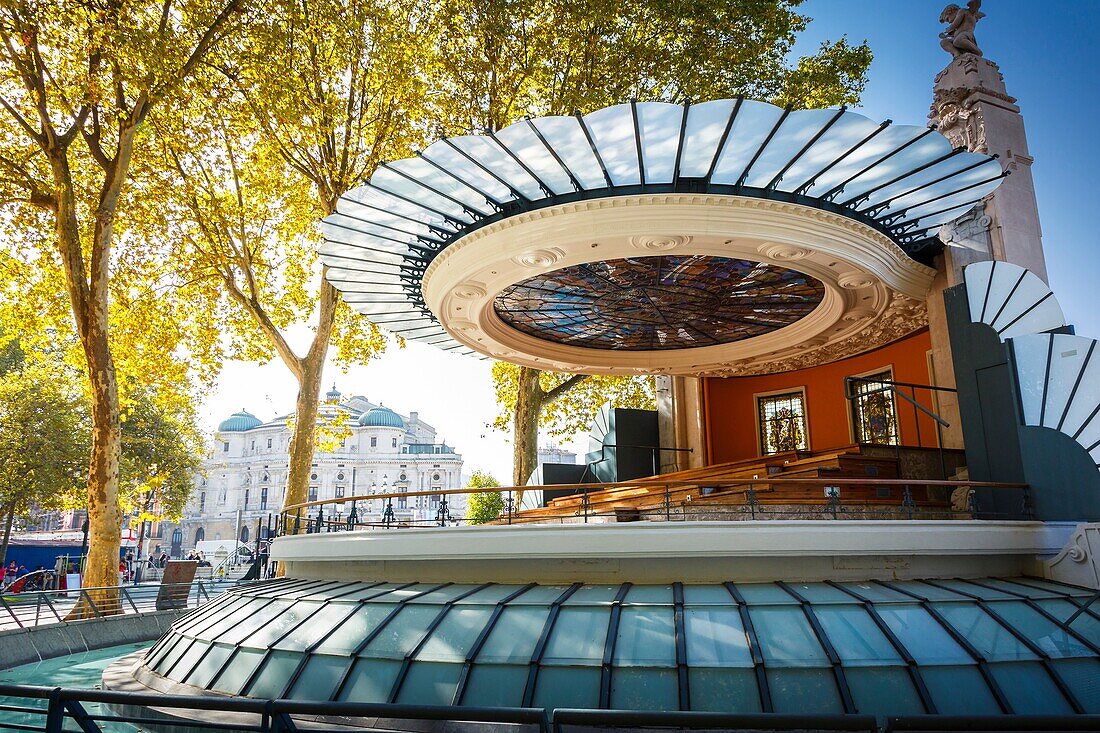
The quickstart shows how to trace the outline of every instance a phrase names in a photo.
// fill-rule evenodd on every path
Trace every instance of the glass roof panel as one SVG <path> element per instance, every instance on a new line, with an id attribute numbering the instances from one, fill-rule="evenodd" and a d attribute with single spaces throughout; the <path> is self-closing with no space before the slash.
<path id="1" fill-rule="evenodd" d="M 504 609 L 482 647 L 476 660 L 480 663 L 519 663 L 526 664 L 530 660 L 549 613 L 549 607 L 529 606 L 509 606 Z"/>
<path id="2" fill-rule="evenodd" d="M 891 604 L 876 607 L 880 616 L 917 662 L 922 665 L 971 664 L 975 661 L 926 610 L 917 604 Z"/>
<path id="3" fill-rule="evenodd" d="M 585 585 L 572 594 L 564 601 L 563 606 L 577 605 L 610 604 L 615 598 L 620 591 L 621 585 Z"/>
<path id="4" fill-rule="evenodd" d="M 440 613 L 440 608 L 435 606 L 406 605 L 397 614 L 367 646 L 359 656 L 390 658 L 403 658 L 419 643 L 430 625 Z"/>
<path id="5" fill-rule="evenodd" d="M 462 662 L 487 623 L 492 613 L 492 608 L 483 606 L 457 607 L 451 608 L 416 655 L 415 659 L 422 660 L 446 662 Z"/>
<path id="6" fill-rule="evenodd" d="M 797 604 L 798 600 L 777 585 L 769 583 L 739 583 L 735 586 L 749 605 L 777 604 Z"/>
<path id="7" fill-rule="evenodd" d="M 637 145 L 635 139 L 633 120 L 630 104 L 620 104 L 593 112 L 585 116 L 585 122 L 600 153 L 614 186 L 632 185 L 640 183 Z"/>
<path id="8" fill-rule="evenodd" d="M 687 661 L 691 667 L 752 667 L 753 663 L 749 647 L 749 643 L 742 624 L 740 613 L 735 607 L 723 607 L 691 606 L 684 609 Z"/>
<path id="9" fill-rule="evenodd" d="M 1092 656 L 1091 652 L 1086 645 L 1065 631 L 1055 623 L 1021 601 L 990 602 L 989 608 L 1010 624 L 1051 657 L 1069 657 Z"/>
<path id="10" fill-rule="evenodd" d="M 681 159 L 680 173 L 682 177 L 699 178 L 705 177 L 710 168 L 736 101 L 727 99 L 694 104 L 689 109 L 683 152 Z"/>
<path id="11" fill-rule="evenodd" d="M 901 581 L 892 581 L 891 585 L 904 591 L 911 593 L 916 596 L 933 601 L 945 601 L 968 600 L 966 596 L 944 588 L 918 581 L 908 580 Z"/>
<path id="12" fill-rule="evenodd" d="M 845 669 L 845 675 L 856 706 L 860 713 L 879 716 L 896 715 L 920 715 L 926 712 L 912 679 L 907 669 L 903 667 L 854 667 Z"/>
<path id="13" fill-rule="evenodd" d="M 996 715 L 1002 712 L 992 692 L 976 665 L 953 665 L 921 667 L 922 677 L 938 712 L 947 715 Z"/>
<path id="14" fill-rule="evenodd" d="M 814 604 L 821 603 L 835 603 L 852 604 L 854 599 L 843 591 L 821 582 L 811 583 L 793 583 L 789 584 L 794 591 Z"/>
<path id="15" fill-rule="evenodd" d="M 315 701 L 329 701 L 335 693 L 337 686 L 351 662 L 347 657 L 318 654 L 312 654 L 302 672 L 287 694 L 288 698 Z"/>
<path id="16" fill-rule="evenodd" d="M 575 190 L 570 181 L 569 174 L 562 165 L 558 163 L 527 122 L 521 121 L 508 126 L 497 133 L 497 139 L 519 157 L 532 172 L 555 194 L 564 194 Z"/>
<path id="17" fill-rule="evenodd" d="M 667 183 L 673 180 L 676 156 L 678 147 L 678 134 L 669 134 L 669 131 L 679 131 L 683 117 L 683 106 L 657 102 L 642 102 L 637 104 L 637 112 L 639 123 L 639 131 L 642 142 L 644 171 L 647 183 Z"/>
<path id="18" fill-rule="evenodd" d="M 612 663 L 617 666 L 676 667 L 675 633 L 673 618 L 673 608 L 669 606 L 640 606 L 622 608 Z"/>
<path id="19" fill-rule="evenodd" d="M 422 157 L 429 159 L 453 173 L 479 190 L 483 191 L 498 201 L 505 202 L 513 198 L 509 188 L 492 177 L 445 142 L 440 140 L 433 143 L 422 152 Z"/>
<path id="20" fill-rule="evenodd" d="M 670 604 L 673 602 L 673 593 L 672 586 L 666 585 L 662 586 L 656 585 L 636 585 L 631 587 L 623 601 L 628 604 L 647 604 L 651 603 Z"/>
<path id="21" fill-rule="evenodd" d="M 526 665 L 477 664 L 471 671 L 461 704 L 471 706 L 506 707 L 518 707 L 522 705 L 523 696 L 527 680 L 528 669 Z"/>
<path id="22" fill-rule="evenodd" d="M 448 705 L 452 703 L 462 669 L 462 664 L 417 661 L 412 663 L 398 693 L 395 702 L 400 703 L 427 705 Z"/>
<path id="23" fill-rule="evenodd" d="M 692 605 L 728 605 L 736 603 L 725 587 L 718 585 L 702 585 L 684 584 L 684 596 L 685 604 Z"/>
<path id="24" fill-rule="evenodd" d="M 426 603 L 433 604 L 444 603 L 452 601 L 459 596 L 477 590 L 483 586 L 479 584 L 451 584 L 425 594 L 410 601 L 412 603 Z"/>
<path id="25" fill-rule="evenodd" d="M 605 183 L 597 160 L 580 127 L 579 121 L 574 117 L 553 116 L 536 118 L 532 122 L 566 165 L 585 190 L 603 187 Z"/>
<path id="26" fill-rule="evenodd" d="M 304 623 L 295 628 L 281 640 L 274 644 L 274 648 L 291 650 L 304 649 L 313 645 L 320 641 L 338 625 L 342 623 L 355 609 L 355 605 L 333 602 L 321 608 Z"/>
<path id="27" fill-rule="evenodd" d="M 485 195 L 440 170 L 425 159 L 417 157 L 394 161 L 388 164 L 391 168 L 404 174 L 422 181 L 427 185 L 475 210 L 484 216 L 492 213 L 496 210 L 487 202 Z"/>
<path id="28" fill-rule="evenodd" d="M 1036 714 L 1055 715 L 1065 715 L 1073 713 L 1072 708 L 1050 676 L 1039 663 L 1035 662 L 990 664 L 990 671 L 997 683 L 1010 701 L 1013 712 L 1026 715 Z"/>
<path id="29" fill-rule="evenodd" d="M 598 665 L 602 660 L 607 633 L 610 607 L 574 606 L 563 607 L 553 628 L 542 659 L 543 664 L 556 665 Z"/>
<path id="30" fill-rule="evenodd" d="M 449 139 L 452 143 L 486 168 L 492 171 L 504 181 L 529 199 L 541 199 L 543 194 L 536 181 L 510 156 L 495 143 L 488 139 L 480 136 L 463 136 Z"/>
<path id="31" fill-rule="evenodd" d="M 939 602 L 933 605 L 955 629 L 989 661 L 1032 660 L 1038 658 L 1013 635 L 979 607 L 969 604 Z"/>
<path id="32" fill-rule="evenodd" d="M 814 611 L 834 648 L 844 664 L 859 666 L 902 664 L 903 660 L 869 614 L 861 605 L 831 605 L 815 606 Z"/>
<path id="33" fill-rule="evenodd" d="M 797 163 L 796 157 L 798 152 L 822 129 L 837 116 L 837 109 L 817 109 L 815 110 L 800 110 L 798 115 L 791 114 L 776 132 L 771 141 L 761 153 L 756 163 L 750 171 L 744 185 L 763 188 L 793 160 Z M 784 184 L 794 167 L 793 164 L 776 187 L 784 190 Z"/>
<path id="34" fill-rule="evenodd" d="M 797 606 L 750 606 L 749 611 L 761 648 L 765 663 L 771 667 L 806 667 L 829 666 L 829 661 L 801 608 Z"/>
<path id="35" fill-rule="evenodd" d="M 884 715 L 922 712 L 914 674 L 924 681 L 938 713 L 998 713 L 990 683 L 1001 689 L 1016 712 L 1067 712 L 1070 693 L 1085 710 L 1099 710 L 1100 618 L 1065 597 L 1041 597 L 1030 603 L 1010 595 L 1016 584 L 983 580 L 950 582 L 957 591 L 983 593 L 989 600 L 977 601 L 927 583 L 904 581 L 897 587 L 955 599 L 929 602 L 947 628 L 920 604 L 878 583 L 845 583 L 870 601 L 859 604 L 832 586 L 815 583 L 791 584 L 789 593 L 776 583 L 741 583 L 735 588 L 750 601 L 740 609 L 727 589 L 719 584 L 685 586 L 682 625 L 679 629 L 670 585 L 592 585 L 574 589 L 574 603 L 559 607 L 551 626 L 550 603 L 560 600 L 567 588 L 501 584 L 484 587 L 413 585 L 394 603 L 394 586 L 359 583 L 264 584 L 236 589 L 232 600 L 216 599 L 198 612 L 178 621 L 144 662 L 167 679 L 230 694 L 326 699 L 452 703 L 462 678 L 467 681 L 461 704 L 522 705 L 529 673 L 535 669 L 534 703 L 599 705 L 602 679 L 605 705 L 644 709 L 678 709 L 677 635 L 682 632 L 690 708 L 749 712 L 761 709 L 748 634 L 742 624 L 742 612 L 750 616 L 776 711 L 817 712 L 842 708 L 834 669 L 806 613 L 811 612 L 839 658 L 858 711 Z M 875 611 L 917 665 L 910 669 L 871 613 Z M 213 644 L 180 633 L 210 634 L 202 619 L 224 631 Z M 989 684 L 964 644 L 988 661 Z M 385 594 L 390 602 L 367 602 L 372 594 Z M 1040 594 L 1057 593 L 1063 586 L 1049 584 Z M 807 598 L 809 606 L 800 605 L 791 593 Z M 454 598 L 473 589 L 465 604 Z M 522 589 L 515 601 L 500 603 Z M 1071 632 L 1060 625 L 1072 618 Z M 1040 649 L 1045 662 L 1027 647 Z M 519 601 L 542 598 L 541 605 Z M 1064 696 L 1053 673 L 1068 691 Z"/>
<path id="36" fill-rule="evenodd" d="M 749 100 L 745 100 L 741 105 L 720 156 L 712 180 L 717 183 L 735 185 L 782 115 L 783 110 L 770 104 Z"/>
<path id="37" fill-rule="evenodd" d="M 254 647 L 265 648 L 273 644 L 285 634 L 291 631 L 321 608 L 321 602 L 315 601 L 296 601 L 283 612 L 258 630 L 244 639 L 240 643 Z"/>
<path id="38" fill-rule="evenodd" d="M 611 697 L 610 706 L 614 709 L 673 711 L 679 709 L 679 684 L 675 669 L 654 669 L 637 667 L 615 668 L 611 677 Z"/>

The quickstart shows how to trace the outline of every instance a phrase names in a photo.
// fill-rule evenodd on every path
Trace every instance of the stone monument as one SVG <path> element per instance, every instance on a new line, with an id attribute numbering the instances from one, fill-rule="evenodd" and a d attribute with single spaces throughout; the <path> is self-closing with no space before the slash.
<path id="1" fill-rule="evenodd" d="M 945 226 L 939 235 L 947 244 L 946 264 L 948 285 L 961 283 L 961 269 L 970 262 L 994 259 L 1015 263 L 1030 270 L 1045 280 L 1047 276 L 1038 214 L 1024 124 L 1015 99 L 1008 93 L 998 65 L 984 57 L 975 37 L 975 25 L 986 15 L 980 11 L 981 0 L 971 0 L 965 9 L 953 4 L 946 7 L 939 18 L 948 28 L 940 35 L 942 47 L 952 55 L 952 61 L 936 76 L 929 119 L 955 146 L 978 152 L 998 155 L 1011 175 L 983 204 L 961 216 L 954 226 Z"/>
<path id="2" fill-rule="evenodd" d="M 998 260 L 1011 262 L 1027 268 L 1045 280 L 1047 276 L 1038 211 L 1023 120 L 1015 98 L 1009 95 L 998 65 L 984 56 L 975 36 L 975 26 L 986 15 L 980 11 L 981 0 L 970 0 L 965 9 L 952 3 L 943 10 L 939 20 L 948 26 L 940 35 L 940 46 L 952 56 L 950 63 L 935 77 L 929 120 L 955 147 L 998 156 L 1009 175 L 994 193 L 938 232 L 946 247 L 936 263 L 938 274 L 927 302 L 932 354 L 932 377 L 935 385 L 956 387 L 942 290 L 963 282 L 962 268 L 977 261 Z M 962 447 L 961 419 L 955 394 L 942 392 L 936 399 L 937 411 L 952 425 L 944 430 L 944 446 Z"/>

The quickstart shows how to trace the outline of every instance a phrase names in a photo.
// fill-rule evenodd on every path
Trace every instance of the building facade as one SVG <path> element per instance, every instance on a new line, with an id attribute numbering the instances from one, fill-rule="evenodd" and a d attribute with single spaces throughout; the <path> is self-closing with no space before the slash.
<path id="1" fill-rule="evenodd" d="M 412 492 L 451 489 L 461 487 L 462 456 L 444 442 L 437 442 L 436 430 L 414 411 L 405 417 L 362 396 L 345 397 L 334 389 L 326 395 L 322 411 L 324 423 L 313 464 L 308 500 L 312 501 L 398 492 Z M 255 541 L 258 530 L 262 535 L 284 504 L 293 414 L 278 416 L 266 422 L 243 409 L 221 422 L 183 518 L 172 549 L 175 554 L 196 546 L 199 541 L 240 539 L 245 542 Z M 399 523 L 429 523 L 439 519 L 441 496 L 393 497 L 392 501 L 394 520 Z M 381 521 L 387 504 L 384 500 L 354 502 L 359 522 Z M 448 498 L 450 516 L 462 518 L 466 506 L 460 497 Z M 337 515 L 346 517 L 353 505 L 349 501 Z"/>

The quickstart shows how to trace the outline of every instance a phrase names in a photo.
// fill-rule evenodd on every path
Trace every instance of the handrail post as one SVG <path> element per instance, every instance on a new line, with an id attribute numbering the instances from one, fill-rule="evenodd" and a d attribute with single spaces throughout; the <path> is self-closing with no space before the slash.
<path id="1" fill-rule="evenodd" d="M 296 511 L 294 526 L 294 535 L 298 535 L 300 533 L 301 517 L 301 509 L 299 506 Z"/>
<path id="2" fill-rule="evenodd" d="M 589 523 L 588 522 L 588 513 L 590 502 L 587 486 L 583 490 L 582 506 L 582 510 L 585 524 Z"/>
<path id="3" fill-rule="evenodd" d="M 903 507 L 905 507 L 908 519 L 912 520 L 915 504 L 910 487 L 907 483 L 904 488 L 903 493 Z"/>
<path id="4" fill-rule="evenodd" d="M 55 687 L 49 692 L 47 714 L 45 724 L 45 733 L 62 733 L 64 720 L 64 705 L 61 699 L 61 687 Z"/>
<path id="5" fill-rule="evenodd" d="M 750 483 L 747 492 L 747 500 L 750 510 L 751 519 L 756 520 L 757 493 L 754 484 Z"/>
<path id="6" fill-rule="evenodd" d="M 514 502 L 513 493 L 510 489 L 508 492 L 508 496 L 506 500 L 507 520 L 507 524 L 510 525 L 512 524 L 512 519 L 514 507 Z"/>
<path id="7" fill-rule="evenodd" d="M 667 482 L 664 487 L 664 501 L 665 507 L 666 521 L 671 521 L 671 505 L 670 488 Z"/>

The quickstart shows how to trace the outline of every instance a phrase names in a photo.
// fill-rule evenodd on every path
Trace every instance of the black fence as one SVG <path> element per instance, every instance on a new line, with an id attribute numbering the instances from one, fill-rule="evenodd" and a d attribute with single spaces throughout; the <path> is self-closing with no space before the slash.
<path id="1" fill-rule="evenodd" d="M 24 628 L 73 620 L 69 615 L 78 604 L 87 611 L 79 621 L 123 614 L 137 614 L 160 610 L 174 610 L 196 607 L 221 591 L 208 583 L 196 580 L 191 583 L 171 584 L 157 584 L 64 590 L 32 591 L 13 594 L 0 594 L 0 631 Z"/>
<path id="2" fill-rule="evenodd" d="M 0 685 L 0 731 L 40 731 L 44 733 L 119 733 L 123 731 L 236 731 L 255 733 L 291 733 L 298 730 L 344 732 L 358 728 L 432 730 L 431 722 L 445 723 L 448 730 L 461 730 L 455 724 L 472 723 L 482 732 L 492 727 L 559 733 L 570 730 L 621 729 L 717 730 L 770 732 L 789 731 L 862 731 L 869 733 L 907 731 L 1100 731 L 1100 715 L 1062 716 L 914 716 L 880 719 L 867 715 L 809 714 L 804 715 L 561 709 L 461 707 L 389 704 L 315 702 L 212 696 L 187 696 L 10 685 Z"/>

